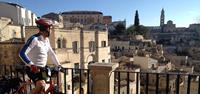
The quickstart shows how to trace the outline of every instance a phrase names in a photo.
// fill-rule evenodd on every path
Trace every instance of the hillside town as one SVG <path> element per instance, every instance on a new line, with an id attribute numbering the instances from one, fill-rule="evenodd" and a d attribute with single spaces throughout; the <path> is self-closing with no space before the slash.
<path id="1" fill-rule="evenodd" d="M 190 89 L 190 94 L 197 94 L 199 86 L 199 76 L 195 76 L 187 77 L 183 75 L 174 75 L 170 76 L 162 74 L 200 74 L 200 23 L 192 23 L 187 27 L 176 27 L 176 23 L 171 20 L 166 22 L 165 19 L 166 10 L 164 8 L 159 11 L 160 15 L 160 25 L 156 26 L 144 26 L 139 24 L 138 10 L 134 11 L 135 22 L 129 27 L 126 26 L 126 20 L 113 21 L 111 15 L 105 15 L 100 11 L 91 11 L 83 10 L 55 12 L 51 12 L 39 17 L 36 14 L 22 6 L 14 3 L 0 2 L 0 75 L 9 74 L 10 69 L 3 66 L 4 65 L 12 65 L 23 66 L 23 62 L 19 57 L 19 53 L 21 49 L 30 36 L 34 34 L 38 31 L 35 21 L 40 18 L 46 18 L 53 21 L 54 25 L 49 39 L 52 47 L 62 66 L 69 69 L 75 69 L 75 74 L 70 70 L 66 70 L 66 74 L 60 74 L 59 81 L 61 83 L 65 83 L 60 90 L 62 92 L 66 92 L 63 94 L 74 94 L 70 92 L 74 92 L 76 94 L 80 94 L 78 89 L 74 89 L 72 87 L 78 88 L 79 84 L 73 84 L 73 82 L 82 82 L 81 86 L 84 88 L 84 94 L 178 94 L 186 94 L 188 86 L 188 79 L 191 86 L 195 87 Z M 91 76 L 93 81 L 103 79 L 104 83 L 96 81 L 96 83 L 103 85 L 107 83 L 112 84 L 108 91 L 113 93 L 104 93 L 103 90 L 99 93 L 95 93 L 103 87 L 93 87 L 93 93 L 87 93 L 87 91 L 91 85 L 85 84 L 90 81 L 82 79 L 80 75 L 89 75 L 86 78 Z M 116 66 L 115 71 L 118 71 L 112 75 L 108 76 L 113 78 L 103 78 L 107 73 L 106 68 L 111 65 L 111 70 Z M 87 73 L 76 72 L 76 69 L 90 69 L 91 74 Z M 117 73 L 120 71 L 127 71 L 131 74 L 121 73 Z M 52 64 L 51 60 L 48 59 L 48 65 Z M 108 79 L 112 79 L 113 82 L 105 81 Z M 98 71 L 97 68 L 102 69 L 102 71 Z M 129 90 L 126 89 L 129 85 Z M 76 81 L 77 78 L 80 81 Z M 177 83 L 179 88 L 177 89 Z M 148 75 L 144 73 L 149 73 Z M 139 90 L 135 89 L 139 88 Z"/>

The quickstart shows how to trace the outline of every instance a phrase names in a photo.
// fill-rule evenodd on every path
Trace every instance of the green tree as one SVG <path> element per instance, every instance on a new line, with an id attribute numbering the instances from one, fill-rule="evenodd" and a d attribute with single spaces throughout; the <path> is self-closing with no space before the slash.
<path id="1" fill-rule="evenodd" d="M 138 10 L 136 10 L 134 23 L 134 26 L 139 26 L 140 25 L 139 22 L 139 17 Z"/>
<path id="2" fill-rule="evenodd" d="M 140 30 L 140 26 L 139 17 L 138 10 L 136 10 L 135 15 L 134 26 L 135 30 L 134 28 L 135 32 L 136 35 L 141 33 Z"/>
<path id="3" fill-rule="evenodd" d="M 132 34 L 130 35 L 134 34 L 135 30 L 135 29 L 134 25 L 129 26 L 126 30 L 126 33 L 128 34 Z"/>
<path id="4" fill-rule="evenodd" d="M 138 27 L 140 27 L 139 31 L 140 30 L 138 33 L 137 28 L 138 30 L 137 26 L 132 25 L 130 26 L 126 29 L 126 33 L 129 34 L 137 35 L 141 35 L 145 36 L 147 31 L 149 30 L 145 27 L 141 25 Z"/>
<path id="5" fill-rule="evenodd" d="M 147 31 L 148 33 L 148 28 L 144 26 L 140 25 L 140 30 L 139 34 L 144 36 L 145 38 L 146 36 Z"/>
<path id="6" fill-rule="evenodd" d="M 115 30 L 115 35 L 120 35 L 125 33 L 126 28 L 124 24 L 122 23 L 120 23 L 116 25 Z"/>

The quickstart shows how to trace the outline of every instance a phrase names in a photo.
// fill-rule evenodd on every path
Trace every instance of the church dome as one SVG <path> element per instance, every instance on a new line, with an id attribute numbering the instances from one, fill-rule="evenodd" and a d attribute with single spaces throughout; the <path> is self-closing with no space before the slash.
<path id="1" fill-rule="evenodd" d="M 173 22 L 174 21 L 170 20 L 166 23 L 169 24 L 173 24 Z"/>

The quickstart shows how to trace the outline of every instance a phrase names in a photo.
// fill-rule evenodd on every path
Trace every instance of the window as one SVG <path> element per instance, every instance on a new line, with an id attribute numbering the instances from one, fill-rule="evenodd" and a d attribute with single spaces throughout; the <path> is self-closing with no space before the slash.
<path id="1" fill-rule="evenodd" d="M 106 41 L 102 41 L 101 43 L 101 47 L 106 47 Z"/>
<path id="2" fill-rule="evenodd" d="M 102 62 L 105 63 L 105 60 L 103 58 Z"/>
<path id="3" fill-rule="evenodd" d="M 94 41 L 90 41 L 89 44 L 89 52 L 94 52 L 95 50 L 95 42 Z"/>
<path id="4" fill-rule="evenodd" d="M 74 66 L 75 70 L 75 74 L 78 74 L 79 72 L 78 68 L 79 70 L 79 63 L 75 63 Z"/>
<path id="5" fill-rule="evenodd" d="M 61 40 L 60 37 L 57 41 L 57 48 L 61 48 L 62 46 Z"/>
<path id="6" fill-rule="evenodd" d="M 70 85 L 67 85 L 68 90 L 70 90 Z"/>
<path id="7" fill-rule="evenodd" d="M 73 50 L 74 53 L 78 53 L 78 41 L 74 41 L 72 44 Z"/>
<path id="8" fill-rule="evenodd" d="M 109 64 L 111 61 L 111 59 L 108 59 Z"/>
<path id="9" fill-rule="evenodd" d="M 152 69 L 155 69 L 155 65 L 153 63 L 151 66 Z"/>
<path id="10" fill-rule="evenodd" d="M 114 49 L 117 50 L 118 49 L 116 45 Z"/>
<path id="11" fill-rule="evenodd" d="M 124 50 L 124 46 L 122 46 L 122 50 Z"/>
<path id="12" fill-rule="evenodd" d="M 79 63 L 74 63 L 74 67 L 75 69 L 79 69 Z"/>
<path id="13" fill-rule="evenodd" d="M 80 19 L 80 23 L 83 24 L 84 22 L 84 20 L 82 19 Z"/>
<path id="14" fill-rule="evenodd" d="M 78 19 L 76 18 L 74 18 L 74 23 L 77 23 L 78 21 Z"/>
<path id="15" fill-rule="evenodd" d="M 66 39 L 64 37 L 62 43 L 62 48 L 66 48 Z"/>

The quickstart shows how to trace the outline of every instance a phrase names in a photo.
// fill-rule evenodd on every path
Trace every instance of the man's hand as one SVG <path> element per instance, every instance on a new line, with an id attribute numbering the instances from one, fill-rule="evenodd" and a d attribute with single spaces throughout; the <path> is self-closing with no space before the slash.
<path id="1" fill-rule="evenodd" d="M 34 65 L 31 65 L 30 67 L 32 72 L 36 73 L 40 71 L 38 67 Z"/>
<path id="2" fill-rule="evenodd" d="M 64 72 L 65 69 L 60 65 L 59 64 L 56 68 L 56 71 L 59 71 Z"/>

